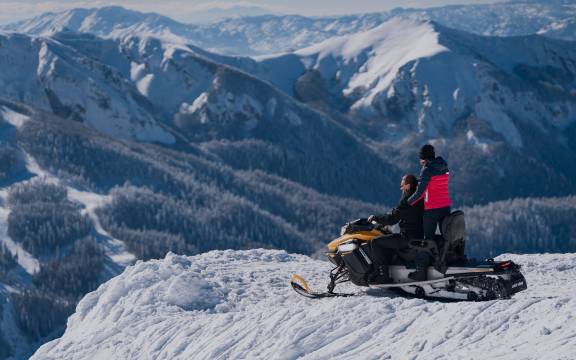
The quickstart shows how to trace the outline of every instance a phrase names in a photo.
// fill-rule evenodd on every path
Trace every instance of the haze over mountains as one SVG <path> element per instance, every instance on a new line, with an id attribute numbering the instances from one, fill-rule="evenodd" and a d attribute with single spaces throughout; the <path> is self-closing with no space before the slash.
<path id="1" fill-rule="evenodd" d="M 417 147 L 431 141 L 451 165 L 454 207 L 466 206 L 473 256 L 494 256 L 503 251 L 575 251 L 576 242 L 571 220 L 575 214 L 576 166 L 576 44 L 572 41 L 575 6 L 571 1 L 452 7 L 328 18 L 269 16 L 232 19 L 209 25 L 186 25 L 155 14 L 144 14 L 117 7 L 70 10 L 4 26 L 0 33 L 0 298 L 0 343 L 11 350 L 0 355 L 21 357 L 51 336 L 58 336 L 78 299 L 115 274 L 135 259 L 161 258 L 169 251 L 191 255 L 214 249 L 278 248 L 313 255 L 346 221 L 387 209 L 399 197 L 398 182 L 402 173 L 418 171 Z"/>
<path id="2" fill-rule="evenodd" d="M 184 24 L 154 13 L 141 13 L 117 7 L 109 7 L 89 9 L 77 9 L 56 13 L 48 13 L 34 18 L 3 26 L 5 30 L 28 33 L 36 35 L 47 35 L 67 29 L 73 31 L 90 32 L 102 37 L 132 35 L 136 32 L 178 42 L 192 44 L 206 49 L 233 55 L 253 55 L 292 51 L 315 44 L 332 37 L 364 31 L 374 28 L 393 17 L 399 17 L 424 20 L 430 19 L 449 27 L 483 35 L 512 36 L 539 34 L 566 40 L 576 40 L 576 6 L 573 0 L 563 1 L 519 1 L 480 5 L 466 5 L 421 9 L 397 9 L 387 12 L 355 15 L 311 18 L 295 15 L 285 15 L 281 16 L 267 15 L 224 19 L 212 24 Z"/>

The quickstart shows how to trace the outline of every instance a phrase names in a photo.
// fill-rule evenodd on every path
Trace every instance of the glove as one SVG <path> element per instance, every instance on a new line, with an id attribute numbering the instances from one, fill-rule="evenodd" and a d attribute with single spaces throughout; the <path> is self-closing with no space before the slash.
<path id="1" fill-rule="evenodd" d="M 368 220 L 369 223 L 376 222 L 377 222 L 377 216 L 375 215 L 370 215 L 367 220 Z"/>

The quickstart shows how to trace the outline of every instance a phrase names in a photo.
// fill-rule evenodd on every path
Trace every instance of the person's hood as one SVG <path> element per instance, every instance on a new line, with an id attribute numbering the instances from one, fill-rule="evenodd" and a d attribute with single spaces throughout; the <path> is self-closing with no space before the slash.
<path id="1" fill-rule="evenodd" d="M 436 173 L 442 173 L 448 171 L 448 167 L 447 163 L 442 157 L 438 156 L 433 160 L 429 161 L 426 167 L 430 168 L 432 170 Z"/>

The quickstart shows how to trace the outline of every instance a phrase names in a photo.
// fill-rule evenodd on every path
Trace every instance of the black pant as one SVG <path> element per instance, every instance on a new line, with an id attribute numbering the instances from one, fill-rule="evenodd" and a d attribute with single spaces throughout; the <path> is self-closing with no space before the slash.
<path id="1" fill-rule="evenodd" d="M 446 208 L 441 208 L 425 210 L 423 216 L 423 221 L 424 239 L 433 240 L 437 227 L 439 227 L 442 232 L 441 224 L 443 220 L 446 216 L 450 215 L 451 211 L 451 207 L 444 207 Z"/>
<path id="2" fill-rule="evenodd" d="M 397 249 L 409 247 L 408 246 L 407 238 L 404 235 L 396 233 L 392 233 L 376 239 L 371 242 L 372 247 L 373 259 L 375 267 L 382 265 L 388 265 L 393 251 L 389 251 L 392 249 Z"/>

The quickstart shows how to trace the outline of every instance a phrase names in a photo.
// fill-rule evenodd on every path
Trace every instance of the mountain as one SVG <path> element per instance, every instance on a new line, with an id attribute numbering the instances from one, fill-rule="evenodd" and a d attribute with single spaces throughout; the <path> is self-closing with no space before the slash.
<path id="1" fill-rule="evenodd" d="M 180 17 L 186 17 L 186 23 L 202 24 L 213 23 L 224 19 L 233 18 L 268 15 L 273 12 L 263 7 L 248 5 L 233 5 L 226 7 L 221 7 L 217 6 L 197 9 L 185 16 L 183 15 Z"/>
<path id="2" fill-rule="evenodd" d="M 430 140 L 447 157 L 455 173 L 453 185 L 455 197 L 460 203 L 474 203 L 519 196 L 568 195 L 572 190 L 565 192 L 548 180 L 559 181 L 567 188 L 574 189 L 575 168 L 571 165 L 576 159 L 571 135 L 576 125 L 576 53 L 574 43 L 537 36 L 503 38 L 481 36 L 447 28 L 436 23 L 394 18 L 369 31 L 334 38 L 290 54 L 261 58 L 258 76 L 266 79 L 296 98 L 327 113 L 345 117 L 348 125 L 372 139 L 387 159 L 405 169 L 412 169 L 418 145 Z"/>
<path id="3" fill-rule="evenodd" d="M 576 57 L 574 43 L 535 35 L 504 38 L 475 35 L 416 17 L 399 16 L 364 27 L 350 18 L 341 21 L 353 27 L 338 36 L 297 51 L 254 58 L 222 55 L 188 43 L 190 27 L 153 14 L 140 14 L 117 7 L 47 15 L 41 23 L 20 23 L 40 35 L 0 33 L 0 257 L 0 357 L 27 357 L 35 347 L 62 334 L 68 316 L 82 297 L 138 259 L 162 258 L 169 252 L 192 255 L 218 249 L 276 248 L 303 254 L 317 254 L 345 221 L 384 211 L 400 195 L 397 186 L 401 173 L 418 171 L 416 151 L 425 141 L 433 143 L 450 164 L 454 208 L 466 207 L 470 256 L 493 256 L 506 251 L 527 252 L 574 251 L 574 197 L 576 169 L 574 163 Z M 250 262 L 258 263 L 259 253 L 246 253 Z M 514 197 L 551 197 L 507 200 Z M 549 260 L 563 262 L 561 256 Z"/>
<path id="4" fill-rule="evenodd" d="M 516 196 L 566 196 L 574 190 L 576 170 L 570 165 L 575 159 L 572 143 L 574 128 L 576 53 L 572 43 L 534 35 L 516 38 L 485 37 L 447 28 L 437 23 L 396 17 L 370 30 L 334 38 L 292 53 L 255 59 L 218 55 L 191 45 L 176 44 L 149 37 L 127 36 L 106 40 L 91 35 L 65 31 L 45 38 L 5 34 L 3 50 L 12 62 L 21 51 L 18 38 L 39 54 L 15 79 L 6 71 L 3 95 L 88 124 L 115 136 L 159 142 L 181 149 L 193 143 L 238 170 L 262 170 L 294 181 L 324 193 L 391 205 L 396 197 L 395 184 L 402 171 L 417 171 L 414 155 L 419 144 L 432 140 L 456 172 L 453 180 L 454 198 L 458 204 L 484 203 Z M 104 112 L 107 122 L 98 119 Z M 26 76 L 27 82 L 17 80 Z"/>
<path id="5" fill-rule="evenodd" d="M 7 85 L 0 89 L 0 95 L 13 101 L 23 102 L 66 118 L 85 123 L 106 134 L 121 138 L 160 143 L 177 148 L 187 147 L 192 140 L 235 168 L 246 170 L 258 169 L 296 181 L 325 193 L 391 204 L 397 196 L 394 187 L 400 172 L 374 151 L 358 136 L 330 118 L 304 105 L 273 87 L 265 81 L 249 75 L 238 68 L 258 65 L 249 58 L 233 58 L 212 54 L 198 48 L 168 43 L 152 38 L 126 37 L 119 39 L 101 39 L 89 34 L 62 32 L 47 38 L 13 34 L 2 36 L 1 59 L 6 65 L 15 63 L 22 56 L 22 65 L 15 71 L 4 70 L 0 75 L 0 81 Z M 350 181 L 358 168 L 368 169 L 375 164 L 369 175 Z M 341 163 L 353 163 L 356 167 L 342 167 Z"/>
<path id="6" fill-rule="evenodd" d="M 19 359 L 43 342 L 60 335 L 67 318 L 80 298 L 136 260 L 162 257 L 169 251 L 192 254 L 215 249 L 264 247 L 269 248 L 288 248 L 292 251 L 310 254 L 316 252 L 323 242 L 337 232 L 340 225 L 349 219 L 379 211 L 379 207 L 353 200 L 324 195 L 291 181 L 257 170 L 235 170 L 199 147 L 189 144 L 187 148 L 178 150 L 155 144 L 117 138 L 95 130 L 92 126 L 6 100 L 0 100 L 0 303 L 3 313 L 0 323 L 0 343 Z"/>
<path id="7" fill-rule="evenodd" d="M 90 359 L 96 357 L 123 358 L 144 357 L 182 359 L 246 358 L 325 359 L 378 358 L 453 358 L 484 359 L 487 355 L 496 359 L 514 358 L 531 359 L 567 359 L 572 356 L 575 331 L 573 322 L 568 321 L 576 311 L 576 304 L 571 286 L 576 275 L 576 256 L 572 254 L 502 255 L 522 265 L 529 289 L 517 294 L 512 299 L 483 302 L 437 302 L 405 297 L 394 292 L 364 290 L 343 286 L 343 291 L 359 291 L 361 296 L 313 301 L 299 296 L 289 287 L 288 278 L 291 273 L 300 273 L 318 287 L 326 282 L 330 268 L 329 263 L 280 251 L 251 250 L 247 251 L 216 251 L 192 257 L 168 255 L 165 259 L 139 263 L 86 296 L 78 305 L 63 337 L 43 345 L 31 359 Z"/>
<path id="8" fill-rule="evenodd" d="M 312 45 L 333 37 L 369 30 L 396 16 L 422 20 L 432 20 L 449 27 L 483 35 L 508 36 L 539 34 L 566 40 L 576 40 L 576 1 L 558 2 L 539 1 L 531 2 L 521 1 L 478 5 L 449 6 L 425 9 L 406 9 L 400 8 L 387 12 L 354 15 L 310 18 L 296 15 L 264 15 L 225 19 L 212 24 L 183 24 L 158 14 L 138 12 L 117 7 L 69 10 L 57 13 L 47 13 L 34 18 L 3 26 L 2 30 L 39 35 L 47 35 L 67 29 L 72 31 L 89 32 L 102 37 L 121 37 L 127 35 L 153 36 L 174 42 L 187 43 L 220 53 L 240 55 L 258 55 L 292 51 Z"/>
<path id="9" fill-rule="evenodd" d="M 35 107 L 75 121 L 88 123 L 102 132 L 118 137 L 166 143 L 174 143 L 175 137 L 157 122 L 156 115 L 147 100 L 139 93 L 135 87 L 110 67 L 84 56 L 77 51 L 49 38 L 34 38 L 17 34 L 0 35 L 0 97 L 6 98 L 26 103 Z"/>

